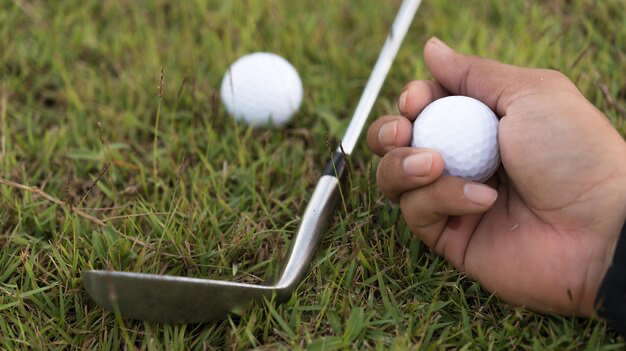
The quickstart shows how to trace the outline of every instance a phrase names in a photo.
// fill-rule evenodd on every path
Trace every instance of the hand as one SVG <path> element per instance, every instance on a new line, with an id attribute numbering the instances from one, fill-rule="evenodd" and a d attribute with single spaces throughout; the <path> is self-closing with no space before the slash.
<path id="1" fill-rule="evenodd" d="M 435 80 L 414 81 L 407 85 L 399 100 L 400 116 L 383 116 L 373 123 L 368 132 L 368 146 L 382 158 L 377 170 L 377 183 L 384 196 L 400 204 L 403 216 L 411 230 L 427 245 L 459 269 L 507 302 L 540 311 L 592 317 L 595 296 L 612 257 L 615 244 L 626 214 L 626 144 L 604 115 L 588 102 L 567 77 L 553 70 L 521 68 L 455 52 L 438 39 L 433 38 L 425 45 L 425 61 Z M 496 174 L 484 185 L 442 175 L 444 163 L 440 155 L 432 150 L 407 147 L 411 142 L 412 122 L 427 104 L 448 95 L 461 95 L 473 97 L 488 105 L 500 117 L 499 138 L 502 165 Z"/>

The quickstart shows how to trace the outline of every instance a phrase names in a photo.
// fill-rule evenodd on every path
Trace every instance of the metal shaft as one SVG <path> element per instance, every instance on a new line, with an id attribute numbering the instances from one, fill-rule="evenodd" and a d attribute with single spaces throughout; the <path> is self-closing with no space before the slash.
<path id="1" fill-rule="evenodd" d="M 354 113 L 351 121 L 345 133 L 341 143 L 344 152 L 349 155 L 353 152 L 359 137 L 370 113 L 384 81 L 401 44 L 409 28 L 413 18 L 422 0 L 405 0 L 398 11 L 397 17 L 393 24 L 373 70 L 368 81 L 365 89 Z M 340 147 L 336 151 L 341 152 Z"/>
<path id="2" fill-rule="evenodd" d="M 286 298 L 304 276 L 325 230 L 332 217 L 339 191 L 339 181 L 343 174 L 345 168 L 344 162 L 345 158 L 339 146 L 334 157 L 330 160 L 317 185 L 313 195 L 306 209 L 303 219 L 294 239 L 290 253 L 286 260 L 280 277 L 277 286 L 284 289 Z M 383 83 L 410 25 L 419 5 L 422 0 L 405 0 L 401 6 L 372 72 L 341 144 L 345 153 L 349 155 L 353 150 L 356 144 Z"/>

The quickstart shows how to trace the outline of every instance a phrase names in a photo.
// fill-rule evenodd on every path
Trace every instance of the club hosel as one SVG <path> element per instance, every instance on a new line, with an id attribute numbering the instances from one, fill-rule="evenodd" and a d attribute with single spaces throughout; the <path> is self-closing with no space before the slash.
<path id="1" fill-rule="evenodd" d="M 339 193 L 339 179 L 345 172 L 345 156 L 340 153 L 335 153 L 329 162 L 317 184 L 310 201 L 306 208 L 301 224 L 297 231 L 287 260 L 277 284 L 277 298 L 284 301 L 288 299 L 305 275 L 314 256 L 318 246 L 333 214 Z"/>

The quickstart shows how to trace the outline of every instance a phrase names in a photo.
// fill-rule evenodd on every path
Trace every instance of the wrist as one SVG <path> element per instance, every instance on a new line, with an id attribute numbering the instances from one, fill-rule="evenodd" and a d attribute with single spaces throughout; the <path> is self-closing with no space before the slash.
<path id="1" fill-rule="evenodd" d="M 603 251 L 603 257 L 598 257 L 595 274 L 588 274 L 589 292 L 585 298 L 584 304 L 581 304 L 581 311 L 586 316 L 607 319 L 607 308 L 611 308 L 610 304 L 615 304 L 616 292 L 626 297 L 626 189 L 623 185 L 626 180 L 626 170 L 624 170 L 618 178 L 614 194 L 610 213 L 605 213 L 606 226 L 597 233 L 599 238 L 607 238 L 607 243 Z M 626 300 L 622 299 L 618 305 L 623 305 Z"/>
<path id="2" fill-rule="evenodd" d="M 590 287 L 592 292 L 593 297 L 590 314 L 585 313 L 585 315 L 609 319 L 611 312 L 611 305 L 615 303 L 614 299 L 616 295 L 624 295 L 626 292 L 626 283 L 624 283 L 624 278 L 626 267 L 626 224 L 623 219 L 619 228 L 613 236 L 610 244 L 607 248 L 605 262 L 603 266 L 599 271 L 600 273 Z M 588 301 L 585 301 L 585 310 L 589 309 Z"/>
<path id="3" fill-rule="evenodd" d="M 626 259 L 626 226 L 624 226 L 619 236 L 612 261 L 600 285 L 595 302 L 595 306 L 596 315 L 607 322 L 608 325 L 623 335 L 626 335 L 626 281 L 625 277 Z"/>
<path id="4" fill-rule="evenodd" d="M 621 227 L 609 234 L 609 238 L 607 243 L 604 247 L 599 249 L 595 259 L 590 262 L 586 274 L 586 284 L 579 307 L 579 315 L 590 318 L 597 317 L 596 309 L 597 307 L 598 294 L 604 280 L 613 260 L 618 241 L 621 231 Z"/>

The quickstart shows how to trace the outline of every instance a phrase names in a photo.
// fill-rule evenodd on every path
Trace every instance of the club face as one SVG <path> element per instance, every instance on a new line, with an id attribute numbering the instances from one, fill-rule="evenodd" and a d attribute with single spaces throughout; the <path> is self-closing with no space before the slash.
<path id="1" fill-rule="evenodd" d="M 280 290 L 275 287 L 223 281 L 123 272 L 97 271 L 92 270 L 83 272 L 83 282 L 88 293 L 98 304 L 112 311 L 116 309 L 125 317 L 156 322 L 173 323 L 193 323 L 224 319 L 235 310 L 248 304 L 249 302 L 266 298 L 270 299 L 274 292 L 280 294 Z"/>

